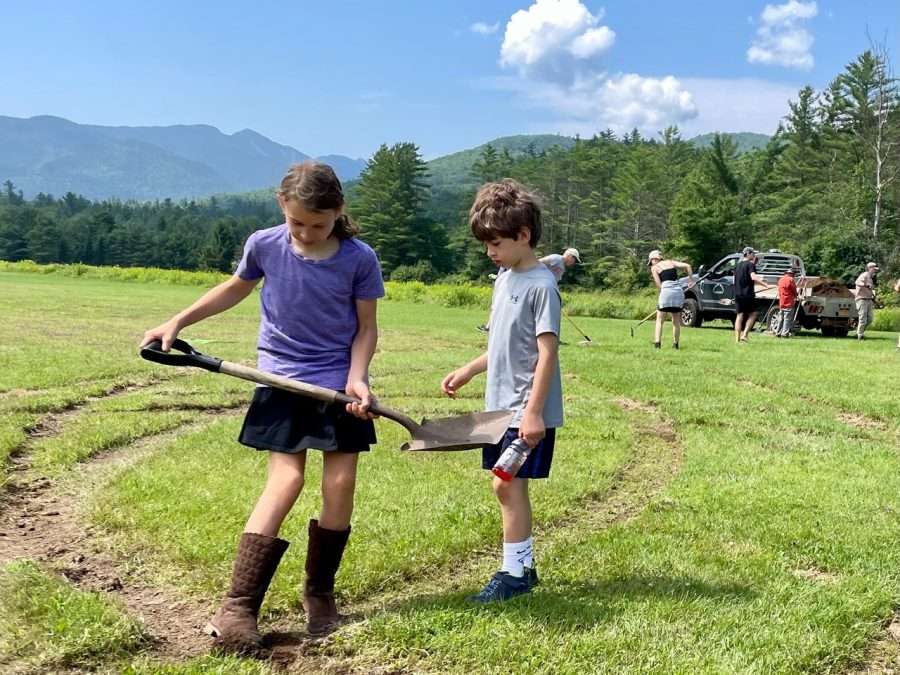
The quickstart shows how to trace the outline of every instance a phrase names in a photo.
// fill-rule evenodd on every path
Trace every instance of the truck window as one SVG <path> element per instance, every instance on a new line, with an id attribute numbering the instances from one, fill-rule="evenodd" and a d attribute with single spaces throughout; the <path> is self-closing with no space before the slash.
<path id="1" fill-rule="evenodd" d="M 733 276 L 737 261 L 737 258 L 730 258 L 723 261 L 716 266 L 710 274 L 710 278 L 721 278 L 727 276 Z"/>

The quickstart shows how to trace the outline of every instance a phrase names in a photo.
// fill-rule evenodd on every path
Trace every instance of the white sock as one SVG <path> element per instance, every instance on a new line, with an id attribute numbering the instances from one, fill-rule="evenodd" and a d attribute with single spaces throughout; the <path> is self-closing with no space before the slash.
<path id="1" fill-rule="evenodd" d="M 529 537 L 526 541 L 511 543 L 504 542 L 503 546 L 503 564 L 501 570 L 507 572 L 511 575 L 516 577 L 520 577 L 524 576 L 524 567 L 533 568 L 534 564 L 533 559 L 533 537 Z"/>

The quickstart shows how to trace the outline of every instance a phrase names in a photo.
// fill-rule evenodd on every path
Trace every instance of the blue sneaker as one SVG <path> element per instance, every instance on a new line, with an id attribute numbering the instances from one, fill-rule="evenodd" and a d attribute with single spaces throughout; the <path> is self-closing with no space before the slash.
<path id="1" fill-rule="evenodd" d="M 468 597 L 470 601 L 481 603 L 502 602 L 531 591 L 532 585 L 528 576 L 515 577 L 504 571 L 500 571 L 495 574 L 482 590 L 476 595 Z"/>

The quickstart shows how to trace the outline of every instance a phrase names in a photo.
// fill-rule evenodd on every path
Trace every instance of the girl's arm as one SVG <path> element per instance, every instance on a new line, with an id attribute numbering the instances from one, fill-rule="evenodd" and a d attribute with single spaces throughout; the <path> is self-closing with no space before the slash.
<path id="1" fill-rule="evenodd" d="M 546 431 L 543 419 L 543 408 L 554 376 L 558 355 L 558 337 L 553 333 L 548 332 L 540 334 L 537 339 L 538 351 L 538 359 L 534 374 L 531 392 L 524 413 L 519 429 L 519 435 L 533 448 L 545 435 Z"/>
<path id="2" fill-rule="evenodd" d="M 142 347 L 157 339 L 161 340 L 163 351 L 168 351 L 172 343 L 182 329 L 209 317 L 227 310 L 240 302 L 248 296 L 260 280 L 245 280 L 235 275 L 210 290 L 185 310 L 177 314 L 164 323 L 145 332 L 141 343 Z"/>
<path id="3" fill-rule="evenodd" d="M 651 272 L 652 278 L 657 288 L 661 288 L 661 284 L 656 266 L 651 267 Z"/>
<path id="4" fill-rule="evenodd" d="M 357 299 L 355 303 L 358 323 L 358 329 L 351 346 L 350 367 L 345 391 L 349 395 L 360 399 L 360 403 L 347 404 L 346 408 L 348 412 L 364 419 L 371 419 L 375 416 L 368 412 L 373 400 L 368 384 L 369 366 L 375 352 L 378 337 L 377 322 L 377 299 Z"/>

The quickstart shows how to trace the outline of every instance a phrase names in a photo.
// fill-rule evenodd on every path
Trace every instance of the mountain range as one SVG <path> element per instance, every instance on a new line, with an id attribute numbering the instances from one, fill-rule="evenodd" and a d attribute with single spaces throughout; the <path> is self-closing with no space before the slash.
<path id="1" fill-rule="evenodd" d="M 144 126 L 140 127 L 85 125 L 54 116 L 23 118 L 0 116 L 0 182 L 9 180 L 29 198 L 41 192 L 59 196 L 69 191 L 93 199 L 119 198 L 140 200 L 198 198 L 216 194 L 245 193 L 262 190 L 268 195 L 289 165 L 310 157 L 291 146 L 279 144 L 248 128 L 230 135 L 208 125 Z M 428 161 L 432 188 L 437 189 L 472 183 L 470 171 L 486 144 Z M 489 142 L 498 151 L 508 150 L 513 156 L 544 151 L 556 146 L 569 149 L 577 140 L 562 135 L 521 135 L 497 138 Z M 316 158 L 331 164 L 342 181 L 354 181 L 366 166 L 366 160 L 338 155 L 327 155 Z M 770 137 L 762 134 L 731 134 L 741 152 L 764 146 Z M 712 133 L 690 139 L 700 148 L 710 144 Z"/>
<path id="2" fill-rule="evenodd" d="M 39 116 L 26 119 L 0 116 L 0 181 L 10 180 L 29 198 L 40 192 L 60 195 L 70 191 L 92 199 L 116 198 L 141 200 L 200 197 L 218 193 L 243 192 L 276 185 L 290 164 L 310 157 L 288 145 L 279 144 L 254 131 L 247 129 L 228 135 L 209 125 L 189 125 L 130 127 L 116 127 L 78 124 L 59 117 Z M 332 165 L 342 179 L 354 179 L 365 166 L 365 160 L 330 154 L 322 160 Z"/>

